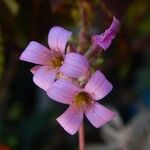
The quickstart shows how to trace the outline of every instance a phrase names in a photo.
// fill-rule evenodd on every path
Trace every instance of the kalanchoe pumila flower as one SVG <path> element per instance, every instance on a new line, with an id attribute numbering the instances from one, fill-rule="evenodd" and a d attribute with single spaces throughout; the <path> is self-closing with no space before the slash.
<path id="1" fill-rule="evenodd" d="M 103 48 L 105 50 L 110 46 L 113 39 L 114 39 L 119 28 L 120 23 L 119 20 L 117 20 L 114 16 L 113 21 L 111 25 L 108 29 L 105 30 L 105 32 L 99 35 L 93 35 L 91 39 L 93 44 L 96 45 L 100 46 L 100 48 Z"/>
<path id="2" fill-rule="evenodd" d="M 45 90 L 48 89 L 51 84 L 55 82 L 53 81 L 58 78 L 60 72 L 72 78 L 77 78 L 83 76 L 87 71 L 89 66 L 87 61 L 85 57 L 77 53 L 67 53 L 65 52 L 66 48 L 66 44 L 72 33 L 60 27 L 57 26 L 52 28 L 49 32 L 48 37 L 48 42 L 50 49 L 44 46 L 37 42 L 33 41 L 29 43 L 29 44 L 21 55 L 19 60 L 21 60 L 33 63 L 37 65 L 31 69 L 31 71 L 34 75 L 33 76 L 33 80 L 36 85 Z"/>
<path id="3" fill-rule="evenodd" d="M 96 71 L 92 76 L 87 83 L 84 88 L 79 88 L 81 87 L 67 80 L 61 79 L 57 80 L 47 91 L 48 96 L 54 100 L 61 103 L 68 104 L 70 105 L 68 109 L 60 116 L 56 119 L 64 129 L 69 133 L 73 135 L 77 132 L 80 126 L 83 121 L 83 115 L 85 114 L 87 118 L 91 123 L 94 127 L 98 128 L 110 121 L 115 114 L 115 113 L 98 103 L 97 101 L 101 99 L 107 95 L 112 89 L 112 85 L 105 77 L 100 71 Z"/>

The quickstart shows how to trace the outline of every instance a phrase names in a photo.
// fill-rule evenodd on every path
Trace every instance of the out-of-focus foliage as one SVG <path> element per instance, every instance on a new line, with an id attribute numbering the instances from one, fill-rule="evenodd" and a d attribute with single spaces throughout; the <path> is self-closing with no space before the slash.
<path id="1" fill-rule="evenodd" d="M 19 61 L 19 56 L 30 41 L 34 40 L 43 43 L 47 47 L 47 35 L 50 28 L 56 25 L 62 26 L 74 32 L 72 40 L 75 48 L 80 42 L 84 43 L 83 52 L 90 46 L 91 35 L 97 33 L 102 33 L 110 24 L 114 15 L 121 21 L 121 26 L 120 31 L 108 51 L 99 56 L 99 59 L 92 65 L 97 69 L 102 70 L 115 87 L 111 94 L 101 102 L 105 104 L 105 99 L 118 111 L 124 123 L 124 128 L 130 126 L 130 120 L 137 115 L 141 108 L 149 111 L 150 105 L 150 58 L 150 47 L 149 43 L 150 35 L 150 20 L 149 16 L 150 4 L 149 0 L 133 0 L 129 1 L 119 0 L 96 0 L 92 1 L 84 0 L 36 0 L 1 0 L 0 3 L 0 149 L 5 150 L 45 150 L 50 149 L 55 150 L 59 149 L 68 150 L 72 150 L 77 149 L 77 136 L 70 136 L 64 132 L 55 120 L 65 109 L 62 105 L 55 103 L 48 98 L 45 93 L 36 87 L 32 81 L 32 75 L 30 72 L 31 64 L 26 63 Z M 93 128 L 86 121 L 86 141 L 89 146 L 92 143 L 102 144 L 106 147 L 104 140 L 103 135 Z M 140 130 L 145 125 L 141 123 L 138 128 L 136 125 L 136 130 Z M 140 134 L 145 136 L 145 133 Z M 80 40 L 82 36 L 83 41 Z"/>
<path id="2" fill-rule="evenodd" d="M 148 35 L 150 34 L 150 19 L 149 15 L 150 5 L 148 5 L 149 2 L 145 0 L 145 4 L 143 1 L 138 0 L 135 2 L 131 3 L 131 4 L 127 13 L 127 25 L 132 26 L 134 25 L 134 30 L 138 30 L 136 31 L 141 34 Z M 133 24 L 135 23 L 137 22 L 137 24 Z"/>
<path id="3" fill-rule="evenodd" d="M 18 14 L 19 10 L 19 4 L 14 0 L 3 0 L 3 1 L 7 7 L 11 14 L 16 15 Z"/>
<path id="4" fill-rule="evenodd" d="M 0 81 L 2 76 L 4 64 L 4 60 L 3 47 L 3 39 L 1 31 L 1 27 L 0 30 Z"/>

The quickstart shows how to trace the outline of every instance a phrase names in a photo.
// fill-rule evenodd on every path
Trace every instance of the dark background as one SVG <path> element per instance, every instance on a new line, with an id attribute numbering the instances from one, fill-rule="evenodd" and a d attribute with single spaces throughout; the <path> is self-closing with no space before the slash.
<path id="1" fill-rule="evenodd" d="M 31 40 L 37 41 L 47 46 L 47 36 L 51 27 L 58 25 L 63 27 L 73 32 L 73 36 L 71 40 L 75 45 L 80 44 L 79 40 L 83 35 L 85 39 L 85 47 L 90 46 L 90 36 L 95 33 L 102 33 L 111 24 L 113 16 L 116 16 L 121 22 L 120 30 L 107 52 L 102 54 L 97 62 L 93 64 L 94 68 L 102 70 L 114 87 L 113 91 L 101 102 L 106 106 L 111 106 L 114 110 L 118 112 L 118 116 L 113 125 L 104 127 L 101 129 L 94 129 L 85 119 L 86 125 L 86 139 L 87 149 L 92 150 L 96 150 L 100 147 L 107 150 L 150 150 L 150 130 L 149 126 L 150 122 L 150 66 L 150 15 L 149 17 L 150 5 L 149 0 L 93 0 L 91 1 L 85 0 L 12 0 L 1 0 L 0 3 L 0 150 L 73 150 L 78 148 L 78 140 L 77 135 L 71 136 L 63 130 L 55 120 L 67 107 L 63 105 L 50 100 L 44 91 L 34 85 L 32 79 L 32 75 L 29 70 L 34 65 L 19 61 L 20 55 Z M 90 149 L 91 143 L 95 148 Z M 99 147 L 96 149 L 96 144 Z"/>

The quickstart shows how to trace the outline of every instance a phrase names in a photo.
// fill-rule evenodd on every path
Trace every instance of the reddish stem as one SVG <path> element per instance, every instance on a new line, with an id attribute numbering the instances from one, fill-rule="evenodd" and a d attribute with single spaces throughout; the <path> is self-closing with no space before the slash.
<path id="1" fill-rule="evenodd" d="M 91 45 L 91 46 L 88 50 L 84 55 L 88 60 L 90 62 L 91 62 L 95 60 L 96 60 L 97 56 L 98 58 L 99 56 L 103 50 L 102 48 L 101 48 L 97 45 Z"/>
<path id="2" fill-rule="evenodd" d="M 84 127 L 83 123 L 82 123 L 79 129 L 79 134 L 78 132 L 79 136 L 79 150 L 85 150 L 85 140 Z"/>

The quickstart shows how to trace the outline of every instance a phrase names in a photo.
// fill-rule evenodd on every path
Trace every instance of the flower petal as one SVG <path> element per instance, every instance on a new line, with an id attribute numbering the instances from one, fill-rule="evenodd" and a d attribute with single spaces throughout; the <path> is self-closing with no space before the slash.
<path id="1" fill-rule="evenodd" d="M 54 82 L 56 75 L 56 70 L 49 70 L 49 68 L 45 66 L 40 67 L 35 73 L 34 72 L 33 80 L 36 85 L 45 90 L 47 90 Z"/>
<path id="2" fill-rule="evenodd" d="M 45 64 L 48 60 L 50 56 L 49 57 L 50 50 L 44 46 L 37 42 L 33 41 L 29 43 L 29 44 L 23 52 L 20 57 L 20 61 L 21 60 L 33 63 L 42 65 Z"/>
<path id="3" fill-rule="evenodd" d="M 30 70 L 32 74 L 36 74 L 35 73 L 41 66 L 39 64 L 38 66 L 32 67 Z"/>
<path id="4" fill-rule="evenodd" d="M 73 78 L 77 78 L 82 76 L 86 74 L 88 70 L 89 66 L 87 59 L 83 56 L 77 53 L 69 53 L 65 55 L 64 64 L 61 66 L 60 71 L 69 76 Z"/>
<path id="5" fill-rule="evenodd" d="M 65 52 L 65 50 L 66 44 L 72 33 L 68 31 L 61 27 L 57 26 L 54 27 L 49 31 L 48 40 L 49 45 L 52 51 L 53 50 L 58 51 L 62 53 L 63 55 Z"/>
<path id="6" fill-rule="evenodd" d="M 48 96 L 52 99 L 58 102 L 66 104 L 71 104 L 75 97 L 76 92 L 80 90 L 81 89 L 74 84 L 67 80 L 63 79 L 60 79 L 56 81 L 47 91 Z"/>
<path id="7" fill-rule="evenodd" d="M 119 28 L 120 23 L 119 22 L 114 16 L 113 21 L 111 25 L 108 29 L 105 30 L 105 32 L 99 35 L 93 35 L 91 41 L 92 39 L 92 43 L 98 45 L 105 50 L 110 46 L 113 39 L 114 39 Z"/>
<path id="8" fill-rule="evenodd" d="M 98 128 L 105 124 L 112 119 L 115 115 L 115 113 L 103 106 L 96 102 L 94 104 L 88 107 L 85 113 L 86 116 L 91 123 L 94 127 Z"/>
<path id="9" fill-rule="evenodd" d="M 81 124 L 83 120 L 83 112 L 80 111 L 75 109 L 73 106 L 70 106 L 62 115 L 57 118 L 57 120 L 62 127 L 70 134 L 72 135 L 76 133 L 78 131 Z"/>
<path id="10" fill-rule="evenodd" d="M 113 87 L 112 85 L 105 77 L 100 71 L 96 71 L 89 80 L 85 87 L 85 89 L 93 98 L 93 99 L 97 100 L 101 99 L 107 95 L 112 89 Z"/>

